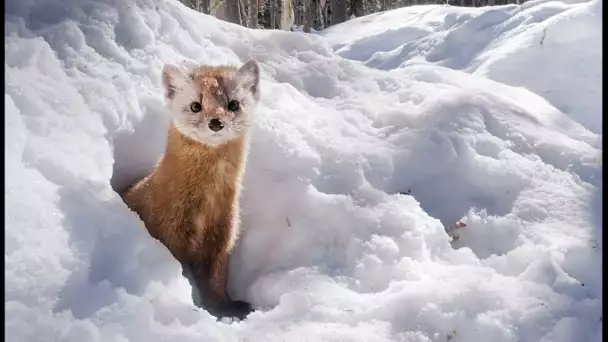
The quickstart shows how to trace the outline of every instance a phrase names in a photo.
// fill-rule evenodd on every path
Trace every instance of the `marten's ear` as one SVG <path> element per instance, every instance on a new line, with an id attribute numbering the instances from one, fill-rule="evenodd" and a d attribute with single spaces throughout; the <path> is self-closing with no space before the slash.
<path id="1" fill-rule="evenodd" d="M 170 63 L 166 63 L 163 67 L 162 72 L 162 83 L 164 90 L 165 100 L 172 100 L 176 92 L 180 90 L 184 80 L 184 73 L 179 67 L 175 65 Z"/>
<path id="2" fill-rule="evenodd" d="M 259 85 L 260 81 L 260 68 L 258 63 L 254 60 L 249 60 L 240 68 L 238 70 L 236 74 L 236 78 L 238 86 L 243 89 L 250 92 L 256 101 L 258 101 L 260 97 L 260 89 Z"/>

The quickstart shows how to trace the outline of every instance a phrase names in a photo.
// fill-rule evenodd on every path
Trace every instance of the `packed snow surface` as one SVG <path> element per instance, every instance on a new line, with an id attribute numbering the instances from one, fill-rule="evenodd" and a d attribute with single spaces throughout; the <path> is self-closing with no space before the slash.
<path id="1" fill-rule="evenodd" d="M 418 6 L 362 17 L 315 34 L 249 30 L 189 10 L 177 1 L 8 0 L 5 6 L 5 214 L 5 337 L 10 341 L 461 341 L 599 342 L 602 338 L 601 293 L 601 1 L 574 3 L 532 0 L 521 6 L 458 8 L 447 6 Z M 148 173 L 163 151 L 169 119 L 164 109 L 159 73 L 164 62 L 239 65 L 252 57 L 262 65 L 262 99 L 254 126 L 242 201 L 243 232 L 231 260 L 229 288 L 233 297 L 251 302 L 257 310 L 241 322 L 220 321 L 192 304 L 191 289 L 178 264 L 160 243 L 149 236 L 136 215 L 128 210 L 116 192 Z M 467 226 L 449 234 L 445 230 L 460 220 Z"/>

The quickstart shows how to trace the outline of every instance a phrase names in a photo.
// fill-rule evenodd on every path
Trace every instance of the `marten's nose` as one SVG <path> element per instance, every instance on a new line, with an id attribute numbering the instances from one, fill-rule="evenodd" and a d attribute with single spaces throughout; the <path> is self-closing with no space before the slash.
<path id="1" fill-rule="evenodd" d="M 217 119 L 211 119 L 208 125 L 211 130 L 216 132 L 221 130 L 224 126 L 224 124 L 221 120 Z"/>

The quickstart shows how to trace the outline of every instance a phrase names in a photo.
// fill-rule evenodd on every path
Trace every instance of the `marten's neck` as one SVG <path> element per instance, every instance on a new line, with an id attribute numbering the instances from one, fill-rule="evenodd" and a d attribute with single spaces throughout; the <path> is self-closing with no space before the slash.
<path id="1" fill-rule="evenodd" d="M 245 139 L 242 137 L 231 140 L 224 144 L 215 147 L 203 144 L 185 136 L 172 124 L 169 128 L 167 144 L 166 155 L 171 155 L 190 162 L 202 162 L 206 164 L 220 159 L 229 160 L 240 160 L 244 151 L 244 147 Z"/>

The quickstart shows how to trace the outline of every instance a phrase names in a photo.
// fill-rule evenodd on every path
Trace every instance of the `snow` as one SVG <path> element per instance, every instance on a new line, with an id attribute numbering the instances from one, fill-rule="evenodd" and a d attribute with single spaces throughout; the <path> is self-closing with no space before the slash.
<path id="1" fill-rule="evenodd" d="M 5 335 L 12 341 L 238 341 L 601 341 L 601 166 L 601 2 L 530 1 L 521 6 L 470 8 L 416 6 L 355 19 L 317 33 L 248 30 L 189 10 L 176 1 L 9 0 L 5 6 L 5 118 L 6 148 Z M 192 305 L 191 289 L 178 264 L 159 242 L 149 237 L 142 224 L 114 192 L 149 172 L 163 151 L 168 120 L 163 104 L 159 73 L 164 62 L 239 65 L 252 57 L 262 65 L 262 99 L 254 127 L 242 202 L 243 232 L 231 260 L 229 288 L 233 298 L 250 301 L 257 310 L 241 322 L 220 321 Z M 453 243 L 444 229 L 459 220 L 467 223 Z"/>
<path id="2" fill-rule="evenodd" d="M 601 102 L 602 96 L 601 77 L 602 1 L 593 1 L 576 4 L 570 4 L 559 1 L 531 0 L 520 6 L 513 5 L 472 9 L 432 5 L 404 8 L 355 19 L 321 32 L 340 56 L 364 62 L 368 66 L 385 70 L 390 70 L 420 63 L 439 65 L 485 77 L 513 86 L 522 86 L 544 98 L 557 108 L 594 133 L 602 134 L 601 115 Z"/>

